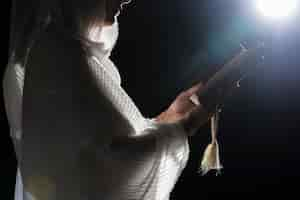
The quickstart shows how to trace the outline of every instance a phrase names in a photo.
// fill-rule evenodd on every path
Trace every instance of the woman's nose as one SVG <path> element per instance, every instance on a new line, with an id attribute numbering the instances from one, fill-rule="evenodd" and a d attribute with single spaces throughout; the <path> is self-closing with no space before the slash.
<path id="1" fill-rule="evenodd" d="M 120 0 L 122 4 L 123 3 L 129 3 L 133 0 Z"/>

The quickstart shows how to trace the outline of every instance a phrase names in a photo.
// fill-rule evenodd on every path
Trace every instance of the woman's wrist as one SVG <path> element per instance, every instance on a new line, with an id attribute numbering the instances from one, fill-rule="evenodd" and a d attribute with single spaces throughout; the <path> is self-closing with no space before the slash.
<path id="1" fill-rule="evenodd" d="M 165 118 L 165 112 L 163 112 L 161 113 L 153 119 L 156 121 L 157 122 L 163 122 Z"/>
<path id="2" fill-rule="evenodd" d="M 173 113 L 168 112 L 168 110 L 167 110 L 163 112 L 156 117 L 155 120 L 160 123 L 173 123 L 179 121 L 180 117 L 180 116 L 173 112 Z"/>

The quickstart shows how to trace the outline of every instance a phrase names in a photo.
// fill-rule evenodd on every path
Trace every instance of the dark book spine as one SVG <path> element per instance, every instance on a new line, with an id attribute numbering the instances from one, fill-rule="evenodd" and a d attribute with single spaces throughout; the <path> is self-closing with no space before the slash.
<path id="1" fill-rule="evenodd" d="M 231 93 L 234 88 L 238 86 L 240 80 L 249 74 L 255 72 L 262 62 L 264 53 L 264 45 L 259 45 L 258 47 L 248 50 L 244 49 L 229 62 L 226 64 L 207 81 L 204 88 L 198 95 L 200 102 L 208 112 L 213 112 L 218 105 L 222 104 L 227 96 Z"/>

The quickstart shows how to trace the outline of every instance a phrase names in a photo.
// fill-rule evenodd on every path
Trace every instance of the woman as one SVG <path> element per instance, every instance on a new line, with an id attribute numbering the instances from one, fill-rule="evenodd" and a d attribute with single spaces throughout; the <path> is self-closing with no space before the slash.
<path id="1" fill-rule="evenodd" d="M 118 35 L 118 25 L 117 18 L 122 7 L 128 2 L 120 0 L 33 0 L 29 1 L 15 0 L 13 4 L 10 59 L 3 82 L 6 110 L 18 160 L 18 167 L 15 200 L 81 200 L 86 199 L 117 200 L 136 199 L 167 200 L 188 159 L 189 149 L 187 140 L 211 115 L 199 104 L 194 104 L 189 98 L 202 89 L 200 83 L 180 94 L 167 110 L 153 119 L 145 118 L 122 88 L 119 73 L 109 57 Z"/>

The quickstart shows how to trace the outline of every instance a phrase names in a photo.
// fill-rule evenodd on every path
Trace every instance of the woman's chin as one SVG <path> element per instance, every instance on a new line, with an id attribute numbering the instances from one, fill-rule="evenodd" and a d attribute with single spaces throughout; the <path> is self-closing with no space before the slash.
<path id="1" fill-rule="evenodd" d="M 114 21 L 105 21 L 104 24 L 104 26 L 112 26 L 114 23 Z"/>
<path id="2" fill-rule="evenodd" d="M 104 26 L 109 26 L 113 25 L 116 21 L 116 16 L 110 16 L 112 17 L 107 17 L 104 22 Z"/>

